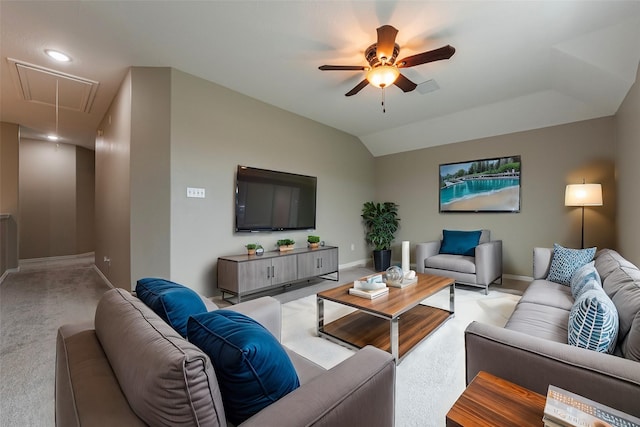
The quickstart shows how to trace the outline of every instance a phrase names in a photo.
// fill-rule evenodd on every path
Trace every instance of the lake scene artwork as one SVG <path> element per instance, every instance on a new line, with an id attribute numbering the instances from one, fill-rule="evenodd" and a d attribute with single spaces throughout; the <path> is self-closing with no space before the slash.
<path id="1" fill-rule="evenodd" d="M 441 164 L 439 168 L 440 178 L 440 185 L 439 198 L 440 212 L 520 212 L 520 183 L 521 161 L 520 156 L 512 156 L 489 159 L 483 159 L 465 162 Z"/>

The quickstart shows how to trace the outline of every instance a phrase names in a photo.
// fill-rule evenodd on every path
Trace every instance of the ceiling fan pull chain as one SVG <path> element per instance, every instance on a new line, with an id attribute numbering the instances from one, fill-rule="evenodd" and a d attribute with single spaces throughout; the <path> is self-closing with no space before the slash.
<path id="1" fill-rule="evenodd" d="M 382 103 L 381 101 L 382 109 L 383 113 L 386 113 L 385 102 L 385 89 L 386 88 L 382 87 Z"/>

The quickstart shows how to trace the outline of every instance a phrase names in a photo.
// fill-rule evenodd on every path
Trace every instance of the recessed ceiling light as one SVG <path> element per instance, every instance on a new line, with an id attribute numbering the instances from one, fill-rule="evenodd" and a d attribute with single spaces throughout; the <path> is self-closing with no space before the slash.
<path id="1" fill-rule="evenodd" d="M 47 49 L 46 48 L 45 52 L 47 55 L 57 61 L 62 62 L 67 62 L 71 61 L 71 58 L 67 55 L 61 52 L 55 50 Z"/>
<path id="2" fill-rule="evenodd" d="M 56 141 L 60 138 L 56 135 L 50 134 L 51 135 L 47 135 L 47 139 L 51 141 Z"/>

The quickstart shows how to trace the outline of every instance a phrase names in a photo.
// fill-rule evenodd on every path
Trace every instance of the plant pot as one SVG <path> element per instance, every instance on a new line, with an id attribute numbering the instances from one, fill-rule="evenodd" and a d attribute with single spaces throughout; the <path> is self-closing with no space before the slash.
<path id="1" fill-rule="evenodd" d="M 317 249 L 319 247 L 319 243 L 309 243 L 309 248 L 313 249 Z"/>
<path id="2" fill-rule="evenodd" d="M 374 250 L 373 253 L 374 263 L 374 267 L 377 272 L 381 272 L 385 270 L 390 267 L 391 261 L 391 254 L 392 252 L 390 248 L 385 250 Z"/>
<path id="3" fill-rule="evenodd" d="M 282 252 L 289 251 L 294 249 L 294 245 L 286 245 L 284 246 L 279 246 L 279 251 Z"/>
<path id="4" fill-rule="evenodd" d="M 247 252 L 248 255 L 255 255 L 256 251 L 255 249 L 248 249 Z"/>

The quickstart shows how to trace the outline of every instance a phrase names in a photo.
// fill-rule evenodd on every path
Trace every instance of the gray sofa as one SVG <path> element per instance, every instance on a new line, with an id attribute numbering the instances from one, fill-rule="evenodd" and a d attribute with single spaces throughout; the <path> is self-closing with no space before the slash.
<path id="1" fill-rule="evenodd" d="M 105 293 L 98 305 L 93 324 L 65 325 L 59 328 L 57 339 L 55 401 L 57 426 L 227 426 L 227 422 L 214 369 L 207 355 L 183 338 L 139 299 L 124 290 L 114 289 Z M 245 426 L 392 426 L 394 422 L 395 386 L 395 364 L 390 354 L 372 347 L 365 347 L 350 358 L 328 371 L 286 348 L 300 380 L 300 387 L 265 408 L 241 424 Z M 262 324 L 280 341 L 281 307 L 278 301 L 268 296 L 232 306 L 228 309 L 248 315 Z"/>
<path id="2" fill-rule="evenodd" d="M 551 248 L 534 248 L 533 282 L 529 285 L 504 328 L 473 322 L 465 330 L 466 382 L 470 382 L 479 371 L 486 371 L 544 395 L 551 384 L 578 394 L 635 416 L 640 416 L 640 270 L 616 252 L 608 249 L 597 251 L 595 258 L 595 266 L 601 278 L 603 289 L 612 300 L 617 309 L 620 321 L 617 344 L 614 354 L 601 353 L 568 345 L 568 323 L 570 310 L 574 300 L 569 287 L 546 280 L 553 253 Z"/>
<path id="3" fill-rule="evenodd" d="M 437 240 L 415 244 L 416 272 L 450 277 L 454 279 L 457 284 L 462 284 L 481 287 L 485 289 L 485 294 L 488 294 L 488 288 L 491 283 L 502 280 L 502 240 L 491 240 L 490 230 L 483 229 L 480 236 L 479 243 L 475 249 L 475 256 L 440 254 L 441 240 Z"/>

